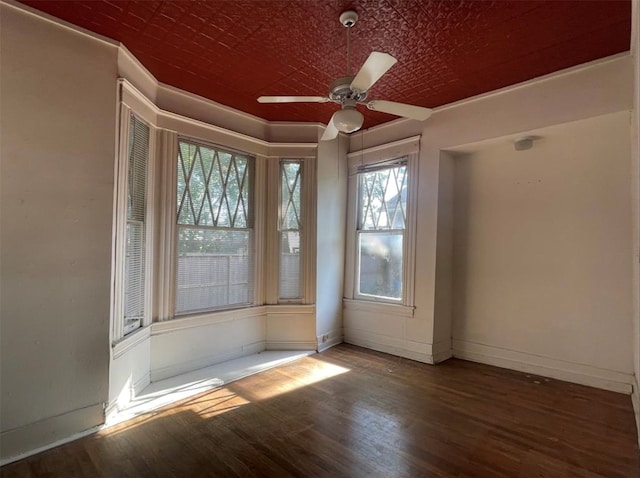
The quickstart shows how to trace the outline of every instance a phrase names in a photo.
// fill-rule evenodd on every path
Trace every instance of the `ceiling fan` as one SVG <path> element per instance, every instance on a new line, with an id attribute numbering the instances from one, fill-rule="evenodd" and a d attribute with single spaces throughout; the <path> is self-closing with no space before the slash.
<path id="1" fill-rule="evenodd" d="M 428 108 L 383 100 L 365 101 L 368 91 L 397 61 L 394 57 L 386 53 L 373 51 L 355 76 L 348 75 L 337 79 L 331 84 L 329 96 L 261 96 L 256 100 L 261 103 L 290 103 L 303 102 L 316 103 L 333 102 L 341 105 L 342 109 L 333 114 L 320 141 L 331 140 L 336 138 L 339 132 L 349 133 L 359 130 L 362 126 L 364 118 L 361 112 L 356 109 L 357 104 L 365 105 L 369 110 L 378 111 L 420 121 L 426 120 L 431 114 L 432 110 Z M 347 69 L 350 73 L 350 30 L 356 23 L 358 16 L 356 12 L 351 10 L 343 12 L 340 16 L 340 23 L 347 28 Z"/>

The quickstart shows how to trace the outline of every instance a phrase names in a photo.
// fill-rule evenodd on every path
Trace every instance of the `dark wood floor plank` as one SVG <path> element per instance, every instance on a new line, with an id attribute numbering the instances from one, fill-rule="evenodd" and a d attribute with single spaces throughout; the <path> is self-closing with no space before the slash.
<path id="1" fill-rule="evenodd" d="M 504 369 L 453 359 L 435 367 L 344 344 L 324 352 L 249 377 L 136 418 L 77 441 L 3 467 L 0 473 L 5 478 L 82 477 L 349 477 L 464 477 L 627 478 L 640 476 L 640 464 L 634 416 L 629 396 Z"/>

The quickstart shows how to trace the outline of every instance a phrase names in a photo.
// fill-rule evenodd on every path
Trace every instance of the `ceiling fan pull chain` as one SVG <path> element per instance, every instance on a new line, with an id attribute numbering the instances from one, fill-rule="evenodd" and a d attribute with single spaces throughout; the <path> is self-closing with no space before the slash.
<path id="1" fill-rule="evenodd" d="M 358 16 L 356 12 L 352 10 L 348 10 L 341 13 L 339 18 L 340 22 L 347 30 L 347 75 L 351 76 L 350 48 L 350 30 L 355 24 L 358 18 Z"/>

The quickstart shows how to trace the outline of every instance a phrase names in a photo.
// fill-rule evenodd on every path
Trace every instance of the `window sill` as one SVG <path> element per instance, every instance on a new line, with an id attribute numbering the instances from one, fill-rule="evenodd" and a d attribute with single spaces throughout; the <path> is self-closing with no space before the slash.
<path id="1" fill-rule="evenodd" d="M 361 300 L 347 299 L 343 299 L 343 309 L 348 310 L 361 311 L 380 314 L 391 315 L 408 318 L 413 318 L 415 307 L 396 304 L 391 304 L 387 303 Z"/>
<path id="2" fill-rule="evenodd" d="M 170 333 L 195 327 L 209 326 L 214 324 L 263 316 L 268 318 L 269 314 L 284 315 L 315 315 L 315 304 L 280 304 L 276 305 L 265 305 L 255 306 L 196 314 L 187 316 L 178 316 L 170 320 L 152 323 L 152 335 L 159 335 L 165 333 Z"/>
<path id="3" fill-rule="evenodd" d="M 135 347 L 146 340 L 151 336 L 151 326 L 144 326 L 127 335 L 120 340 L 112 344 L 112 351 L 113 359 L 116 359 Z"/>

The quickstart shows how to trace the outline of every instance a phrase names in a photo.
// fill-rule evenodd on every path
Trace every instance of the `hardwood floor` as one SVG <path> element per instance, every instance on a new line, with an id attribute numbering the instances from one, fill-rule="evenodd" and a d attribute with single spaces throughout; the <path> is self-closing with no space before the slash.
<path id="1" fill-rule="evenodd" d="M 344 344 L 320 354 L 313 355 L 208 392 L 2 468 L 2 477 L 289 477 L 571 477 L 640 477 L 639 451 L 631 401 L 629 396 L 454 359 L 435 367 Z"/>

